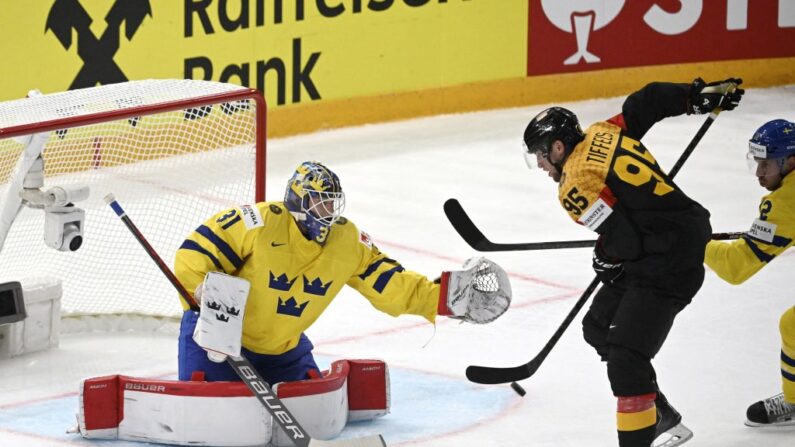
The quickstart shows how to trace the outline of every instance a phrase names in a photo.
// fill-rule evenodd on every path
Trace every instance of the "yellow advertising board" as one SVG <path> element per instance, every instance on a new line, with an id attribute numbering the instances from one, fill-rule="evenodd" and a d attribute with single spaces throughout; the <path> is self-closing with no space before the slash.
<path id="1" fill-rule="evenodd" d="M 326 128 L 428 115 L 623 95 L 657 79 L 688 82 L 698 75 L 708 79 L 743 76 L 747 87 L 785 84 L 795 81 L 795 39 L 795 8 L 788 2 L 769 0 L 746 2 L 693 0 L 690 7 L 669 11 L 651 0 L 313 0 L 0 0 L 0 38 L 4 45 L 3 76 L 0 80 L 0 100 L 19 98 L 34 88 L 46 93 L 136 79 L 161 78 L 191 78 L 234 83 L 262 90 L 268 103 L 268 135 L 286 135 Z"/>
<path id="2" fill-rule="evenodd" d="M 161 78 L 194 78 L 228 82 L 263 89 L 270 108 L 358 97 L 364 97 L 525 76 L 528 0 L 72 0 L 30 1 L 0 0 L 3 10 L 0 37 L 6 46 L 4 60 L 7 71 L 0 84 L 0 100 L 18 98 L 34 87 L 46 93 L 132 79 Z"/>

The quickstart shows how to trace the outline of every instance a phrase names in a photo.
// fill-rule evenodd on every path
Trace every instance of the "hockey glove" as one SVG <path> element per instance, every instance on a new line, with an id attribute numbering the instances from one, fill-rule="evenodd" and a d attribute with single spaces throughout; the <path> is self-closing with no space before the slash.
<path id="1" fill-rule="evenodd" d="M 592 257 L 592 267 L 600 281 L 604 284 L 613 284 L 621 278 L 624 274 L 623 263 L 620 261 L 610 259 L 603 255 L 597 243 L 597 247 L 594 249 Z"/>
<path id="2" fill-rule="evenodd" d="M 441 286 L 438 308 L 438 315 L 448 316 L 472 323 L 482 324 L 491 322 L 506 312 L 510 305 L 512 295 L 510 283 L 506 273 L 499 265 L 485 258 L 478 257 L 467 260 L 460 271 L 443 272 L 440 280 Z"/>
<path id="3" fill-rule="evenodd" d="M 714 82 L 706 84 L 702 78 L 697 78 L 691 83 L 690 95 L 687 108 L 687 114 L 704 114 L 709 113 L 719 107 L 723 110 L 733 110 L 739 103 L 745 91 L 737 87 L 742 83 L 742 79 L 736 78 L 731 78 L 721 81 Z"/>

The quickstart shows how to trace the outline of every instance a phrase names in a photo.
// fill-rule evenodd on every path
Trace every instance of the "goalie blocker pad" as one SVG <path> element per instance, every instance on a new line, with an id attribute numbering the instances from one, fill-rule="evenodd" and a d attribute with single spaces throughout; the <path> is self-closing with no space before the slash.
<path id="1" fill-rule="evenodd" d="M 276 446 L 293 446 L 292 442 L 272 420 L 271 416 L 242 382 L 221 382 L 152 380 L 115 375 L 86 379 L 81 382 L 79 395 L 78 428 L 83 438 L 116 439 L 179 445 L 247 446 L 271 443 Z M 340 360 L 332 363 L 322 377 L 300 381 L 279 383 L 273 389 L 312 438 L 324 440 L 338 436 L 348 421 L 368 420 L 388 414 L 390 405 L 388 366 L 384 362 L 377 360 Z"/>
<path id="2" fill-rule="evenodd" d="M 250 284 L 247 280 L 217 272 L 208 272 L 200 288 L 201 304 L 201 309 L 193 336 L 194 341 L 204 349 L 208 351 L 210 359 L 219 363 L 224 361 L 227 356 L 240 356 L 243 320 Z"/>

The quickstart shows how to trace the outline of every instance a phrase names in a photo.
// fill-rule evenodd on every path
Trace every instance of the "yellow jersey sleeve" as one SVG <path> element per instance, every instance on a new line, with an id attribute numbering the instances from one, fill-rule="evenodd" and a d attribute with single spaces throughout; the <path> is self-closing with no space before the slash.
<path id="1" fill-rule="evenodd" d="M 393 316 L 405 314 L 419 315 L 433 323 L 437 312 L 440 289 L 439 285 L 434 283 L 425 276 L 406 269 L 398 262 L 380 251 L 372 242 L 367 234 L 359 231 L 359 247 L 361 259 L 359 270 L 346 283 L 363 295 L 377 309 Z"/>
<path id="2" fill-rule="evenodd" d="M 713 240 L 706 245 L 705 262 L 719 277 L 732 284 L 739 284 L 747 280 L 776 257 L 792 246 L 795 235 L 795 176 L 790 175 L 784 178 L 779 188 L 762 198 L 759 209 L 759 217 L 753 222 L 750 230 L 740 239 L 729 243 Z"/>
<path id="3" fill-rule="evenodd" d="M 263 227 L 263 216 L 260 208 L 263 204 L 256 205 L 243 205 L 222 211 L 208 219 L 189 234 L 177 252 L 174 263 L 176 275 L 188 292 L 193 294 L 196 287 L 203 281 L 206 274 L 211 271 L 219 271 L 234 275 L 243 265 L 244 261 L 252 251 L 257 229 Z M 188 304 L 180 297 L 184 309 L 189 309 Z"/>

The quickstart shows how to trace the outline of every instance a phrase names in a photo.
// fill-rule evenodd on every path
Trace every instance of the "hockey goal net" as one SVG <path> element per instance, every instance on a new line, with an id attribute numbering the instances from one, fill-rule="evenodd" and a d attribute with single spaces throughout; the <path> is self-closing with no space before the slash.
<path id="1" fill-rule="evenodd" d="M 187 234 L 210 216 L 226 207 L 264 200 L 265 144 L 265 100 L 254 90 L 221 83 L 187 80 L 144 80 L 38 96 L 0 103 L 0 200 L 5 200 L 10 189 L 19 189 L 11 183 L 23 155 L 25 136 L 46 132 L 49 136 L 41 156 L 44 163 L 44 190 L 52 186 L 70 187 L 89 186 L 89 198 L 73 204 L 85 210 L 83 245 L 76 251 L 58 251 L 44 244 L 44 210 L 22 206 L 10 227 L 0 255 L 0 281 L 22 281 L 26 278 L 53 277 L 62 280 L 62 311 L 64 316 L 127 314 L 174 318 L 182 314 L 175 290 L 102 198 L 112 192 L 160 256 L 172 267 L 174 255 Z"/>

